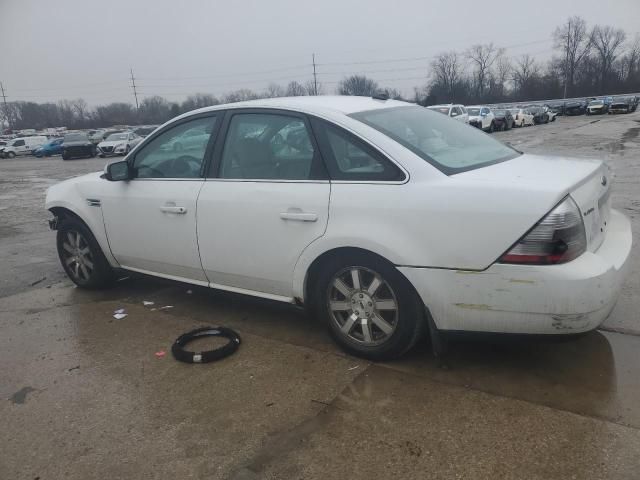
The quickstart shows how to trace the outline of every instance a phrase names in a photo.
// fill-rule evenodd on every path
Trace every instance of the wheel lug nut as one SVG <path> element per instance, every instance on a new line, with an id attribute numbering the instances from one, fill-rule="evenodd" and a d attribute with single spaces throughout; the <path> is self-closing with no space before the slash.
<path id="1" fill-rule="evenodd" d="M 361 292 L 359 295 L 360 298 L 363 298 L 363 294 Z"/>
<path id="2" fill-rule="evenodd" d="M 368 302 L 368 305 L 371 306 L 372 306 L 372 302 Z"/>

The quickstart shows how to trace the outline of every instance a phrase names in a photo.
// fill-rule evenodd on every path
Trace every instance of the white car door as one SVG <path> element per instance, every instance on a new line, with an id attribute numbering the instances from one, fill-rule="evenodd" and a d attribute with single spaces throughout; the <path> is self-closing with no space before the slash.
<path id="1" fill-rule="evenodd" d="M 158 274 L 169 278 L 182 279 L 208 284 L 201 266 L 196 235 L 196 205 L 199 192 L 204 183 L 203 173 L 207 155 L 212 147 L 218 119 L 215 114 L 202 114 L 179 122 L 166 128 L 146 142 L 134 155 L 127 158 L 131 168 L 132 179 L 128 181 L 109 182 L 100 198 L 110 248 L 114 256 L 123 267 L 136 271 Z M 171 147 L 176 139 L 187 130 L 196 126 L 207 132 L 210 140 L 198 149 L 176 152 Z"/>
<path id="2" fill-rule="evenodd" d="M 330 185 L 307 120 L 303 115 L 291 112 L 267 110 L 233 110 L 228 113 L 221 132 L 221 141 L 217 142 L 212 171 L 201 191 L 198 201 L 198 236 L 202 265 L 213 287 L 237 291 L 250 291 L 269 298 L 290 298 L 292 294 L 293 270 L 302 251 L 312 242 L 323 234 L 327 226 L 330 190 Z"/>

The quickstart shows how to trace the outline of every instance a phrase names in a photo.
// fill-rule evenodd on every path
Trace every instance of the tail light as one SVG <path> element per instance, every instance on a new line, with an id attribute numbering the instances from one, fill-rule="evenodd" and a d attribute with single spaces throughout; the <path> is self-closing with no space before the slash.
<path id="1" fill-rule="evenodd" d="M 586 250 L 586 234 L 580 210 L 574 201 L 568 196 L 539 222 L 499 259 L 499 263 L 544 265 L 565 263 L 576 258 Z"/>

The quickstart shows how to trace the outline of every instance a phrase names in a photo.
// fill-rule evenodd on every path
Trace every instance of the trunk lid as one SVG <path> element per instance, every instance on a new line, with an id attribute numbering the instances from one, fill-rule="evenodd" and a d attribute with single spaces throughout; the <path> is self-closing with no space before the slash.
<path id="1" fill-rule="evenodd" d="M 595 251 L 602 243 L 605 237 L 611 209 L 610 193 L 611 189 L 611 174 L 607 166 L 600 160 L 580 159 L 524 154 L 515 159 L 455 175 L 460 180 L 471 182 L 493 183 L 498 188 L 505 185 L 524 191 L 531 191 L 531 198 L 538 198 L 543 204 L 544 212 L 538 220 L 549 211 L 567 195 L 571 196 L 581 211 L 586 233 L 588 251 Z"/>

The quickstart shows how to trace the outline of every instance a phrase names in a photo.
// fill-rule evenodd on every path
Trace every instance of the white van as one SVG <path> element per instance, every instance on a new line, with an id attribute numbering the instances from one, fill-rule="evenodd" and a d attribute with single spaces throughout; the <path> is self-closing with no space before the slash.
<path id="1" fill-rule="evenodd" d="M 12 140 L 6 145 L 2 151 L 2 158 L 13 158 L 17 155 L 26 155 L 31 154 L 32 151 L 48 142 L 48 138 L 45 136 L 32 136 L 28 137 L 19 137 Z"/>

